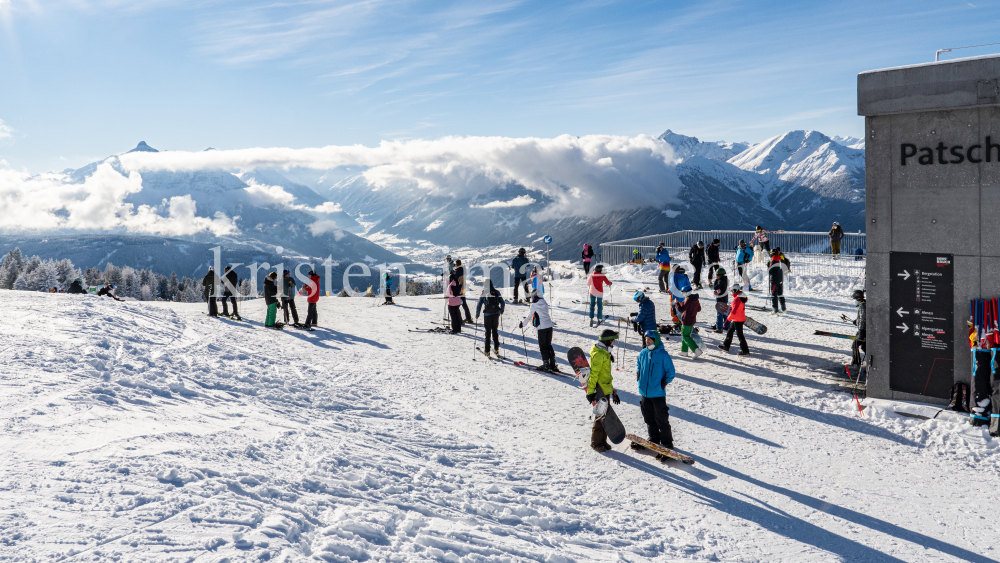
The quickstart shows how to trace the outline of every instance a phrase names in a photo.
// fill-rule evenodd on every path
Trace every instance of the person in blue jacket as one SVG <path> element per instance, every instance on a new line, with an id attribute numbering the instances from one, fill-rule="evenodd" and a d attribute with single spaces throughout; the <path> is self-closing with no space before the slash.
<path id="1" fill-rule="evenodd" d="M 656 331 L 657 327 L 655 311 L 655 307 L 652 301 L 644 295 L 643 291 L 639 290 L 634 293 L 633 299 L 639 304 L 639 311 L 631 314 L 633 326 L 637 332 L 643 333 L 649 330 Z"/>
<path id="2" fill-rule="evenodd" d="M 644 332 L 644 347 L 637 359 L 637 378 L 641 412 L 648 429 L 649 441 L 672 450 L 674 447 L 669 419 L 669 409 L 665 400 L 665 387 L 675 378 L 675 370 L 671 357 L 662 345 L 658 331 L 652 330 Z M 638 450 L 645 448 L 633 442 L 632 448 Z M 669 459 L 657 453 L 656 458 L 661 461 Z"/>
<path id="3" fill-rule="evenodd" d="M 663 242 L 661 242 L 657 248 L 655 256 L 656 260 L 659 265 L 658 281 L 661 293 L 667 293 L 668 278 L 671 268 L 671 259 L 668 251 Z"/>
<path id="4" fill-rule="evenodd" d="M 391 276 L 387 271 L 383 275 L 384 289 L 385 287 L 384 294 L 385 299 L 384 304 L 394 304 L 392 295 L 394 290 L 393 285 L 393 280 Z"/>
<path id="5" fill-rule="evenodd" d="M 749 273 L 749 266 L 754 257 L 754 253 L 744 240 L 740 240 L 736 255 L 737 274 L 742 277 L 743 283 L 749 291 L 753 291 L 750 284 Z"/>

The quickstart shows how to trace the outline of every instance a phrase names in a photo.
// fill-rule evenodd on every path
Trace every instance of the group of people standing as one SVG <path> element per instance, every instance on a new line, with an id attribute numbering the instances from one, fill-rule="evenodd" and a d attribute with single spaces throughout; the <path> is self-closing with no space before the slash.
<path id="1" fill-rule="evenodd" d="M 282 277 L 279 282 L 277 271 L 271 272 L 263 280 L 263 296 L 267 310 L 264 327 L 279 330 L 288 325 L 312 331 L 317 322 L 317 305 L 320 294 L 320 276 L 313 270 L 308 271 L 309 282 L 299 287 L 288 269 L 282 271 Z M 220 279 L 212 266 L 202 280 L 203 294 L 208 303 L 208 316 L 213 317 L 223 316 L 236 320 L 242 320 L 238 312 L 236 295 L 238 291 L 239 281 L 236 270 L 227 265 Z M 307 302 L 307 311 L 304 325 L 300 323 L 294 296 L 299 294 L 304 292 Z M 277 310 L 280 304 L 284 314 L 284 322 L 277 322 Z M 218 297 L 216 293 L 221 283 L 222 296 Z M 222 312 L 217 311 L 219 301 L 222 305 Z M 230 303 L 232 307 L 232 314 L 228 313 Z"/>

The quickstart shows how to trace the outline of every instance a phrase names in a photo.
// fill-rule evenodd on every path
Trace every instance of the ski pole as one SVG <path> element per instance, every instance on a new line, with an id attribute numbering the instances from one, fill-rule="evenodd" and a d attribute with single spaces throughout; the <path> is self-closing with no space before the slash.
<path id="1" fill-rule="evenodd" d="M 476 347 L 476 343 L 478 335 L 478 318 L 477 318 L 474 324 L 474 328 L 473 351 L 473 361 L 476 361 L 476 355 L 475 357 Z"/>
<path id="2" fill-rule="evenodd" d="M 503 321 L 503 314 L 501 314 L 500 317 L 500 322 L 501 328 L 500 328 L 501 350 L 505 350 L 506 346 L 505 345 L 504 338 L 502 335 L 504 330 Z M 502 355 L 500 359 L 503 359 Z"/>
<path id="3" fill-rule="evenodd" d="M 525 340 L 523 327 L 521 328 L 522 336 L 522 341 L 524 349 L 525 360 L 525 364 L 529 363 L 528 362 L 528 356 L 526 352 L 526 344 Z"/>

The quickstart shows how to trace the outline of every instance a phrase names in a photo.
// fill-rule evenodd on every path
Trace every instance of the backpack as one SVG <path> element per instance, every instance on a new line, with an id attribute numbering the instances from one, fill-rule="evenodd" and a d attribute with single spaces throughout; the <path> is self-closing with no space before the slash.
<path id="1" fill-rule="evenodd" d="M 488 295 L 485 300 L 485 306 L 484 310 L 485 314 L 490 315 L 496 314 L 500 312 L 499 298 L 493 295 Z"/>
<path id="2" fill-rule="evenodd" d="M 532 318 L 532 324 L 536 329 L 540 324 L 540 318 L 537 312 L 534 312 Z"/>
<path id="3" fill-rule="evenodd" d="M 959 412 L 969 412 L 968 399 L 968 385 L 963 382 L 959 382 L 952 385 L 951 401 L 946 409 Z"/>

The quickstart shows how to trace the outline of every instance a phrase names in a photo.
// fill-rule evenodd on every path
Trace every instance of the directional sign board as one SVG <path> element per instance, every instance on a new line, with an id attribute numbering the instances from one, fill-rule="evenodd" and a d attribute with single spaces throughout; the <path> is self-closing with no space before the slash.
<path id="1" fill-rule="evenodd" d="M 954 255 L 924 253 L 892 252 L 890 258 L 890 390 L 941 398 L 949 398 L 954 376 Z"/>
<path id="2" fill-rule="evenodd" d="M 547 245 L 553 244 L 552 243 L 553 238 L 550 236 L 546 236 L 544 237 L 543 238 L 543 243 Z"/>

